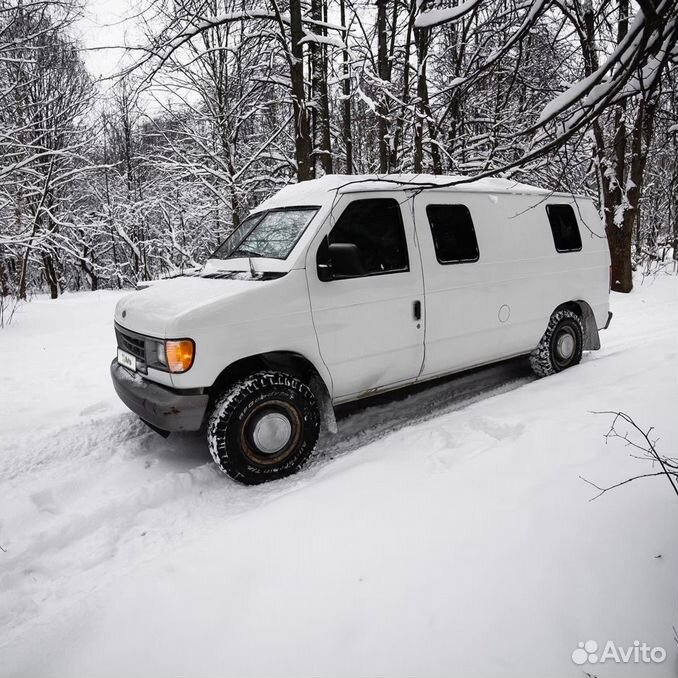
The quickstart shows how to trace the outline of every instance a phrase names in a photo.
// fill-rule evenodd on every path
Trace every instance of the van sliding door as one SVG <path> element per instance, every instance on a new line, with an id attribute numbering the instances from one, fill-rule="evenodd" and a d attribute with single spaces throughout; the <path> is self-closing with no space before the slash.
<path id="1" fill-rule="evenodd" d="M 495 232 L 498 226 L 493 217 L 496 206 L 489 195 L 430 191 L 415 197 L 415 216 L 424 272 L 427 314 L 425 356 L 422 377 L 427 378 L 492 361 L 498 356 L 501 321 L 501 285 L 496 276 L 499 247 Z"/>

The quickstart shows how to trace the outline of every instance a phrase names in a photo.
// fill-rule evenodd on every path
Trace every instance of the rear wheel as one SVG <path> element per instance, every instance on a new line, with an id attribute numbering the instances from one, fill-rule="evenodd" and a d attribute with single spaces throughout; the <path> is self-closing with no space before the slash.
<path id="1" fill-rule="evenodd" d="M 551 316 L 547 329 L 538 345 L 530 355 L 530 363 L 533 370 L 539 377 L 549 376 L 579 363 L 582 357 L 583 343 L 583 326 L 580 316 L 568 309 L 562 309 Z"/>
<path id="2" fill-rule="evenodd" d="M 255 484 L 291 475 L 300 469 L 309 458 L 316 444 L 320 426 L 318 406 L 311 390 L 298 378 L 278 372 L 259 372 L 235 384 L 219 398 L 209 419 L 207 434 L 211 454 L 220 468 L 234 479 L 245 484 Z"/>

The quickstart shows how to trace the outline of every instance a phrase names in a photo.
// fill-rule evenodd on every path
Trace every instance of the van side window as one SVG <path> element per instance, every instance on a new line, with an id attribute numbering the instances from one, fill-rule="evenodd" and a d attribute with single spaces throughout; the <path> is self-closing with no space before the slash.
<path id="1" fill-rule="evenodd" d="M 582 242 L 576 217 L 572 206 L 567 204 L 551 204 L 546 206 L 547 213 L 553 237 L 555 247 L 558 252 L 570 252 L 582 250 Z"/>
<path id="2" fill-rule="evenodd" d="M 440 264 L 451 264 L 479 261 L 479 250 L 476 236 L 470 212 L 466 206 L 461 204 L 449 205 L 427 205 L 426 211 L 432 234 L 437 259 Z"/>
<path id="3" fill-rule="evenodd" d="M 348 205 L 335 224 L 318 254 L 318 262 L 327 255 L 323 250 L 329 245 L 334 252 L 331 258 L 336 258 L 334 278 L 351 278 L 379 274 L 408 271 L 409 265 L 407 248 L 401 212 L 397 199 L 365 199 L 355 200 Z"/>

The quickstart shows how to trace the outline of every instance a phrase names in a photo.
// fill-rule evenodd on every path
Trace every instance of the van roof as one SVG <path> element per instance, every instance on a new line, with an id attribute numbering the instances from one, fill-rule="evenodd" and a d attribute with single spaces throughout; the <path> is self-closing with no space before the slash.
<path id="1" fill-rule="evenodd" d="M 255 211 L 285 206 L 306 205 L 323 205 L 331 193 L 338 194 L 361 192 L 390 191 L 400 191 L 410 189 L 444 187 L 445 191 L 469 193 L 500 193 L 542 196 L 565 196 L 571 198 L 572 194 L 556 192 L 507 179 L 495 178 L 484 178 L 475 180 L 466 176 L 418 174 L 352 175 L 331 174 L 318 179 L 288 185 L 259 205 Z M 453 185 L 448 185 L 454 182 L 466 182 Z M 586 196 L 575 196 L 582 199 Z"/>

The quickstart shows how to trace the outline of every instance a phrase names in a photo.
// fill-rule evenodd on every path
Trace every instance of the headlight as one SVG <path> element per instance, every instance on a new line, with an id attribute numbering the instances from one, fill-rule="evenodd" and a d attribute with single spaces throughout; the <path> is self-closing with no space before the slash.
<path id="1" fill-rule="evenodd" d="M 182 373 L 187 371 L 193 364 L 195 352 L 195 344 L 192 339 L 164 340 L 146 339 L 146 354 L 148 366 L 153 368 L 171 372 L 172 373 Z"/>
<path id="2" fill-rule="evenodd" d="M 195 343 L 190 339 L 182 339 L 178 340 L 166 340 L 164 353 L 165 363 L 170 372 L 175 373 L 182 373 L 188 371 L 194 362 L 195 350 Z"/>
<path id="3" fill-rule="evenodd" d="M 167 369 L 165 346 L 165 341 L 147 338 L 145 342 L 145 352 L 147 364 L 148 366 L 156 369 L 165 370 Z"/>
<path id="4" fill-rule="evenodd" d="M 167 363 L 165 346 L 164 342 L 156 342 L 156 357 L 158 362 L 162 365 L 167 367 Z"/>

